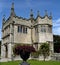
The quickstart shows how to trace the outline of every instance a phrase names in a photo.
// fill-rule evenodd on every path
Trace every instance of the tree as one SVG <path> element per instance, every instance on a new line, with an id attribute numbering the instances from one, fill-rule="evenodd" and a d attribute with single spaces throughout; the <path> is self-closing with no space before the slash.
<path id="1" fill-rule="evenodd" d="M 49 56 L 50 53 L 48 52 L 50 52 L 49 45 L 48 43 L 44 43 L 40 46 L 39 53 L 43 55 L 44 59 L 45 62 L 46 57 Z"/>
<path id="2" fill-rule="evenodd" d="M 60 53 L 60 35 L 53 35 L 53 39 L 54 45 L 54 52 L 56 53 Z"/>

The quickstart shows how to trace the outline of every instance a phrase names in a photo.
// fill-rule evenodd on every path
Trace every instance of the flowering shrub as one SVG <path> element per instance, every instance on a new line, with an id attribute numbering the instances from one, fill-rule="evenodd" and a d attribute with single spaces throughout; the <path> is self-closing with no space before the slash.
<path id="1" fill-rule="evenodd" d="M 16 45 L 13 50 L 14 54 L 19 55 L 21 52 L 26 53 L 24 52 L 32 53 L 30 52 L 35 52 L 35 48 L 32 46 L 25 45 L 21 46 L 22 45 Z"/>
<path id="2" fill-rule="evenodd" d="M 16 45 L 13 50 L 14 54 L 19 55 L 20 55 L 20 56 L 25 62 L 29 57 L 31 52 L 35 52 L 35 48 L 32 46 L 22 45 L 24 46 L 18 45 Z"/>

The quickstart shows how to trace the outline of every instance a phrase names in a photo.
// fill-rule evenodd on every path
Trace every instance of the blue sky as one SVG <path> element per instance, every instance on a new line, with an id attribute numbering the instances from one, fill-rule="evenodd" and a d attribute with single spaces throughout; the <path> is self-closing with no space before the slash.
<path id="1" fill-rule="evenodd" d="M 38 16 L 37 15 L 37 11 L 39 10 L 40 11 L 40 15 L 43 16 L 45 15 L 45 10 L 49 11 L 48 12 L 48 14 L 49 16 L 51 11 L 52 13 L 53 20 L 52 18 L 53 24 L 53 34 L 60 35 L 60 0 L 0 0 L 0 38 L 1 40 L 1 35 L 2 21 L 3 16 L 5 13 L 6 19 L 7 19 L 10 14 L 10 10 L 12 2 L 14 2 L 15 7 L 15 11 L 16 15 L 21 16 L 25 18 L 29 18 L 30 16 L 30 9 L 33 9 L 34 17 Z"/>

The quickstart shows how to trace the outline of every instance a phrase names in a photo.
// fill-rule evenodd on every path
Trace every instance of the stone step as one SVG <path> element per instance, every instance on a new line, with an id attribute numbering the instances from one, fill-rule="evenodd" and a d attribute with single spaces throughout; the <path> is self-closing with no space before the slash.
<path id="1" fill-rule="evenodd" d="M 9 60 L 6 58 L 2 58 L 4 59 L 0 59 L 0 62 L 7 62 Z"/>

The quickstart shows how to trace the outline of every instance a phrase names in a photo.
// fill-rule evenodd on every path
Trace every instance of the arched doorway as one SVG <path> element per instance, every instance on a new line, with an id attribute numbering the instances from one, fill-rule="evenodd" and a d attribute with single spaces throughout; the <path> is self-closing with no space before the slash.
<path id="1" fill-rule="evenodd" d="M 5 58 L 9 57 L 8 56 L 8 47 L 7 42 L 5 45 L 4 43 L 5 49 Z"/>

